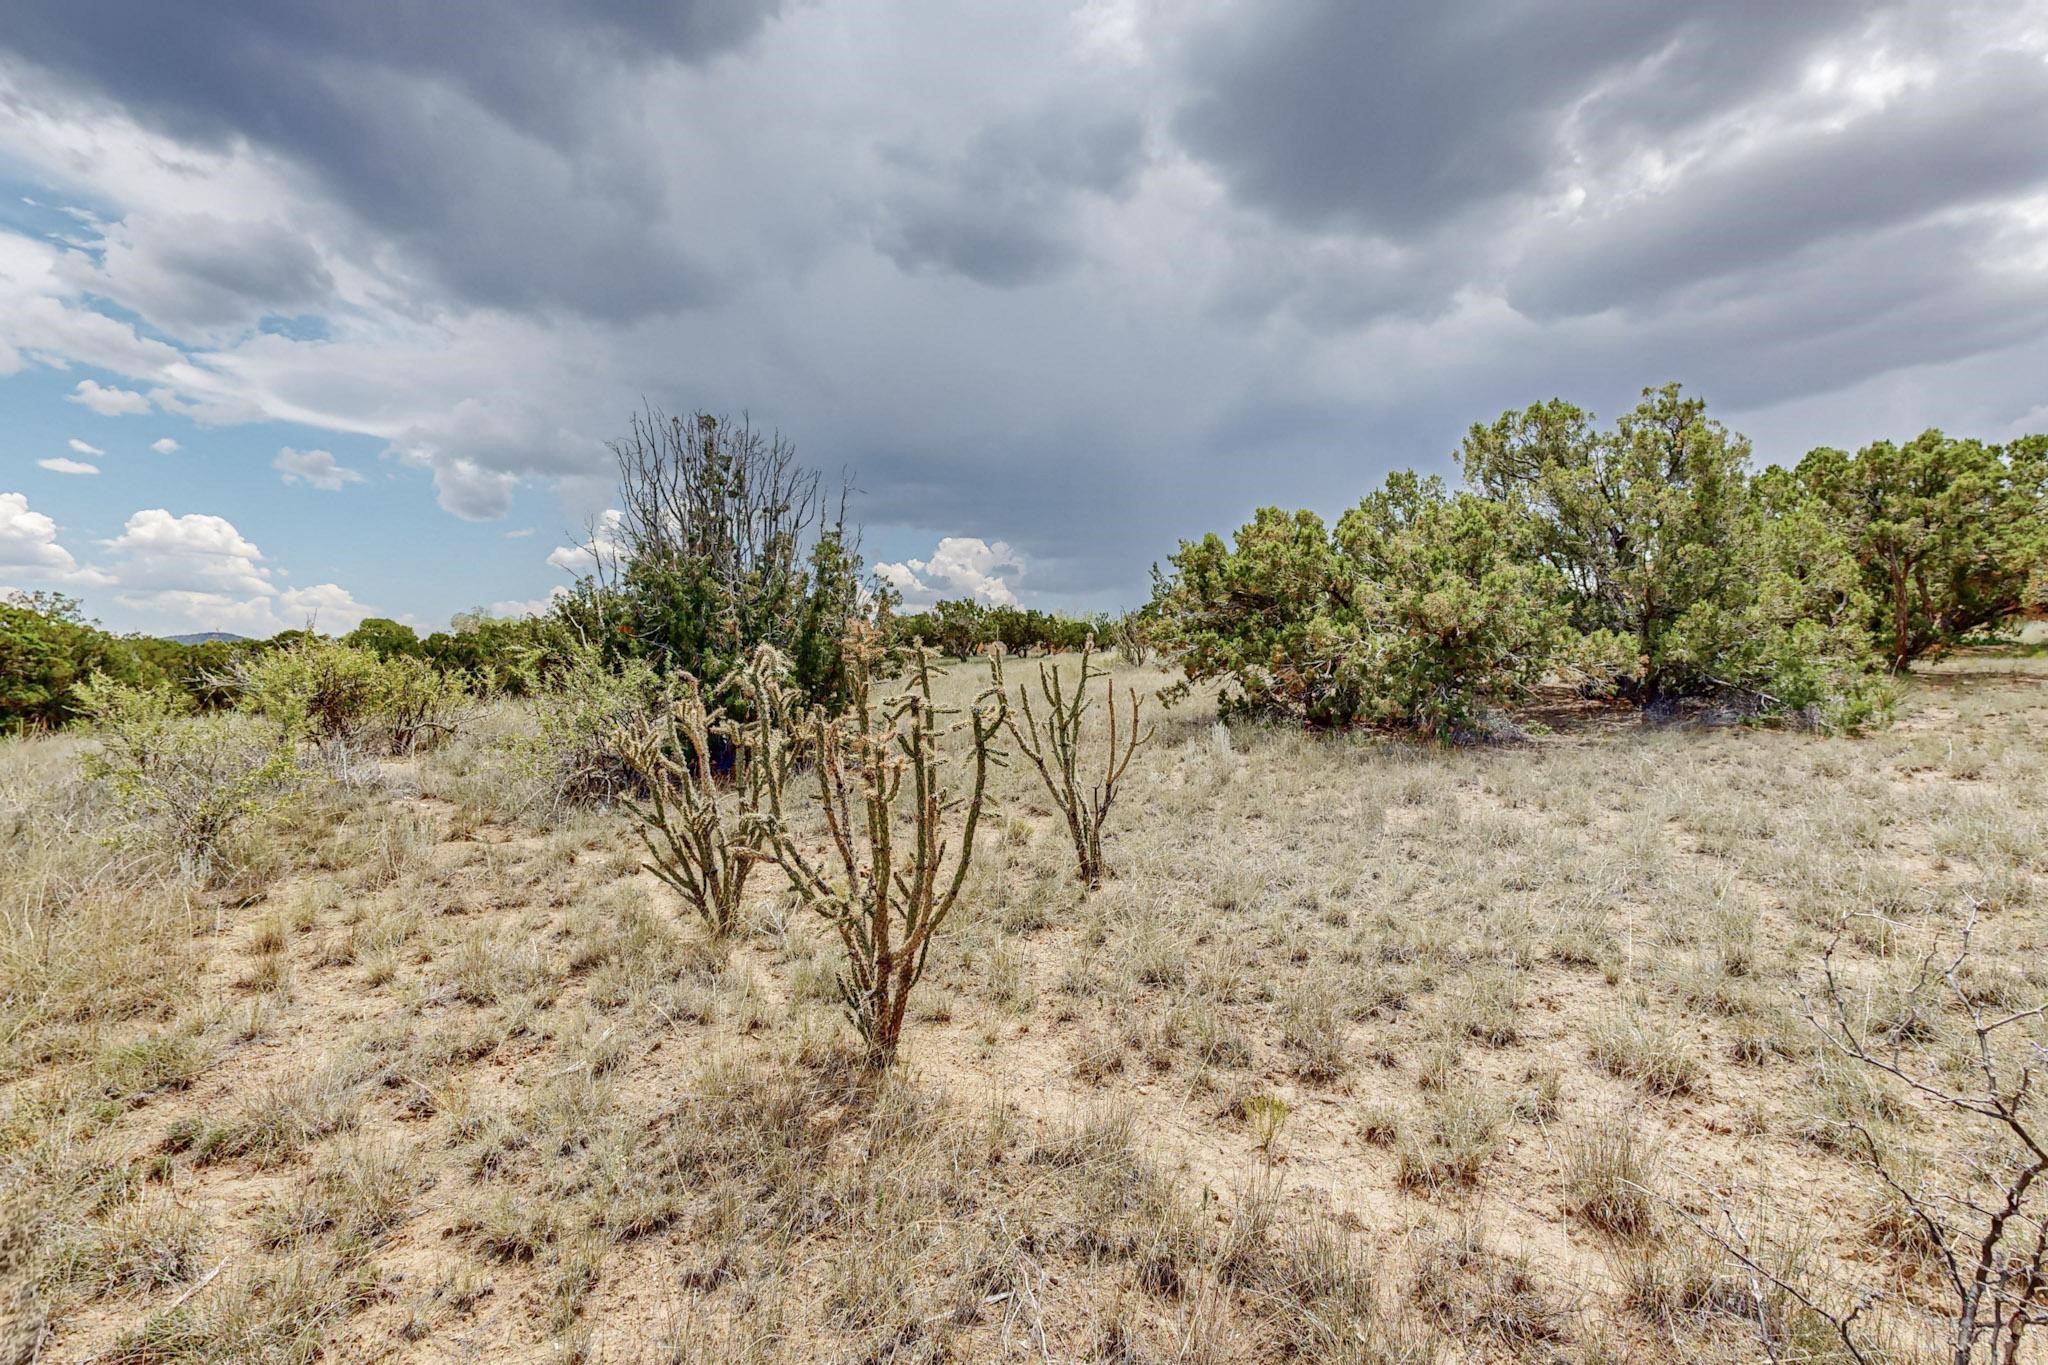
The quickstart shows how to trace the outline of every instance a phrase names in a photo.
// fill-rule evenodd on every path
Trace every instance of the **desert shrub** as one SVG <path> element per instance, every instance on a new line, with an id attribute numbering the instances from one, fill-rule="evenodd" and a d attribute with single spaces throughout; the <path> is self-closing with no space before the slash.
<path id="1" fill-rule="evenodd" d="M 271 812 L 297 787 L 302 771 L 282 729 L 261 719 L 220 713 L 192 714 L 189 700 L 165 687 L 139 688 L 97 677 L 80 686 L 80 699 L 95 727 L 100 744 L 83 758 L 86 775 L 108 787 L 117 806 L 151 838 L 164 844 L 185 867 L 204 876 L 218 870 L 227 840 L 245 820 Z"/>
<path id="2" fill-rule="evenodd" d="M 1744 569 L 1719 600 L 1695 602 L 1665 636 L 1671 666 L 1685 670 L 1684 687 L 1738 702 L 1759 717 L 1784 717 L 1826 730 L 1853 731 L 1888 718 L 1897 698 L 1896 688 L 1875 669 L 1864 626 L 1868 605 L 1846 542 L 1810 498 L 1772 507 L 1759 495 L 1730 551 Z"/>
<path id="3" fill-rule="evenodd" d="M 1448 495 L 1440 482 L 1400 472 L 1343 518 L 1333 535 L 1315 513 L 1261 509 L 1228 547 L 1215 535 L 1181 545 L 1156 593 L 1161 643 L 1178 655 L 1188 681 L 1225 678 L 1224 714 L 1277 715 L 1322 728 L 1368 723 L 1451 737 L 1475 731 L 1486 710 L 1511 698 L 1543 674 L 1558 625 L 1561 584 L 1551 569 L 1513 560 L 1505 510 L 1468 494 Z"/>
<path id="4" fill-rule="evenodd" d="M 449 631 L 435 632 L 419 642 L 419 654 L 443 672 L 461 676 L 471 691 L 480 695 L 530 696 L 560 677 L 566 666 L 573 636 L 555 616 L 499 618 L 480 607 L 454 614 Z"/>
<path id="5" fill-rule="evenodd" d="M 2035 1099 L 2048 1075 L 2037 1025 L 2047 1007 L 1989 1008 L 1971 996 L 1966 981 L 1977 917 L 1973 911 L 1950 952 L 1939 942 L 1927 948 L 1884 1021 L 1871 1018 L 1868 999 L 1841 979 L 1832 942 L 1823 957 L 1824 992 L 1807 1016 L 1831 1056 L 1856 1068 L 1862 1079 L 1902 1087 L 1920 1103 L 1973 1130 L 1973 1154 L 1968 1161 L 1941 1160 L 1890 1139 L 1868 1106 L 1845 1108 L 1830 1122 L 1839 1149 L 1857 1158 L 1882 1207 L 1875 1233 L 1920 1261 L 1931 1292 L 1915 1309 L 1921 1338 L 1915 1358 L 1943 1358 L 1957 1365 L 2024 1360 L 2040 1336 L 2048 1290 L 2048 1144 Z M 1850 1359 L 1886 1359 L 1885 1325 L 1865 1314 L 1882 1290 L 1859 1286 L 1845 1296 L 1756 1238 L 1700 1227 L 1748 1272 L 1796 1301 L 1808 1329 L 1836 1338 Z"/>
<path id="6" fill-rule="evenodd" d="M 1504 507 L 1467 494 L 1446 495 L 1440 482 L 1401 471 L 1342 518 L 1335 539 L 1356 569 L 1360 605 L 1373 626 L 1365 659 L 1374 720 L 1447 738 L 1473 734 L 1487 709 L 1513 699 L 1547 670 L 1562 617 L 1560 580 L 1549 567 L 1518 561 L 1506 553 L 1509 519 Z"/>
<path id="7" fill-rule="evenodd" d="M 318 746 L 332 762 L 345 763 L 357 753 L 374 749 L 401 756 L 443 742 L 454 733 L 467 706 L 467 677 L 438 669 L 424 659 L 398 650 L 384 656 L 369 647 L 316 637 L 303 637 L 279 648 L 248 654 L 235 662 L 234 676 L 243 706 L 273 721 L 292 737 Z"/>
<path id="8" fill-rule="evenodd" d="M 279 648 L 249 655 L 237 662 L 237 679 L 245 707 L 269 719 L 290 735 L 345 755 L 375 722 L 384 688 L 382 661 L 373 652 L 317 637 L 305 637 Z"/>
<path id="9" fill-rule="evenodd" d="M 437 746 L 453 736 L 470 705 L 467 675 L 440 670 L 421 658 L 407 653 L 394 653 L 381 660 L 381 691 L 376 701 L 374 727 L 392 755 L 411 754 Z"/>
<path id="10" fill-rule="evenodd" d="M 1108 634 L 1109 640 L 1122 660 L 1129 665 L 1141 667 L 1149 662 L 1154 648 L 1155 615 L 1149 607 L 1128 611 L 1109 622 Z"/>
<path id="11" fill-rule="evenodd" d="M 1570 586 L 1571 625 L 1583 635 L 1614 637 L 1618 684 L 1629 694 L 1648 701 L 1681 688 L 1688 665 L 1672 660 L 1668 634 L 1697 604 L 1717 605 L 1739 585 L 1740 570 L 1727 551 L 1740 537 L 1746 505 L 1747 442 L 1706 416 L 1704 404 L 1671 387 L 1645 391 L 1643 401 L 1609 430 L 1598 430 L 1592 414 L 1557 399 L 1470 429 L 1460 455 L 1471 486 L 1514 511 L 1521 553 L 1553 567 Z"/>
<path id="12" fill-rule="evenodd" d="M 987 606 L 973 599 L 942 600 L 929 609 L 911 613 L 888 612 L 884 622 L 887 643 L 897 651 L 919 642 L 962 660 L 989 646 L 998 645 L 1009 655 L 1076 650 L 1101 633 L 1096 622 L 1085 618 L 1008 605 Z"/>
<path id="13" fill-rule="evenodd" d="M 647 660 L 628 657 L 613 665 L 596 646 L 573 646 L 557 684 L 525 698 L 534 732 L 509 740 L 515 768 L 530 789 L 525 805 L 551 819 L 570 806 L 609 803 L 628 793 L 643 792 L 642 780 L 622 747 L 621 736 L 642 732 L 667 705 L 665 683 Z"/>
<path id="14" fill-rule="evenodd" d="M 1223 714 L 1283 714 L 1316 726 L 1348 724 L 1357 717 L 1362 705 L 1355 683 L 1338 667 L 1347 637 L 1342 617 L 1346 605 L 1332 589 L 1343 577 L 1323 520 L 1306 510 L 1290 514 L 1271 507 L 1260 509 L 1227 545 L 1213 533 L 1196 542 L 1184 542 L 1170 561 L 1173 573 L 1159 584 L 1156 598 L 1167 639 L 1189 680 L 1227 678 L 1235 688 L 1219 700 Z"/>

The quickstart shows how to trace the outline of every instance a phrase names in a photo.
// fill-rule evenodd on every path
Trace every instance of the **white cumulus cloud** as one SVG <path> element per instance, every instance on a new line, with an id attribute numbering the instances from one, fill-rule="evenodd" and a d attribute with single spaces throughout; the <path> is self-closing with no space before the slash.
<path id="1" fill-rule="evenodd" d="M 68 446 L 75 453 L 88 456 L 104 456 L 105 451 L 82 440 L 74 437 L 69 439 Z"/>
<path id="2" fill-rule="evenodd" d="M 81 380 L 67 400 L 82 405 L 103 416 L 134 415 L 148 412 L 151 407 L 150 400 L 141 393 L 114 387 L 104 387 L 92 380 Z"/>
<path id="3" fill-rule="evenodd" d="M 38 460 L 38 465 L 42 468 L 56 473 L 70 475 L 98 475 L 101 471 L 97 466 L 90 463 L 71 459 L 67 457 L 51 457 Z"/>
<path id="4" fill-rule="evenodd" d="M 171 437 L 165 437 L 151 443 L 151 450 L 162 455 L 169 455 L 178 452 L 181 448 L 180 443 Z"/>
<path id="5" fill-rule="evenodd" d="M 493 617 L 500 618 L 518 618 L 539 616 L 548 613 L 557 601 L 569 595 L 567 589 L 556 585 L 544 596 L 532 599 L 499 601 L 492 603 L 489 609 Z"/>
<path id="6" fill-rule="evenodd" d="M 284 446 L 273 461 L 273 467 L 281 472 L 284 482 L 288 485 L 302 482 L 321 491 L 340 491 L 345 484 L 364 481 L 364 476 L 354 469 L 340 465 L 332 453 L 321 449 L 302 451 Z"/>
<path id="7" fill-rule="evenodd" d="M 264 595 L 272 591 L 269 570 L 261 564 L 263 553 L 225 518 L 208 514 L 172 515 L 167 509 L 139 510 L 128 518 L 122 534 L 105 544 L 117 561 L 116 571 L 124 585 L 203 588 Z"/>
<path id="8" fill-rule="evenodd" d="M 261 549 L 224 517 L 198 513 L 175 515 L 159 507 L 133 513 L 120 536 L 106 542 L 113 580 L 123 589 L 115 597 L 124 606 L 147 615 L 154 622 L 259 635 L 312 625 L 326 632 L 344 632 L 375 611 L 334 582 L 294 588 L 278 584 Z"/>
<path id="9" fill-rule="evenodd" d="M 0 571 L 30 579 L 63 583 L 74 581 L 80 574 L 79 566 L 71 552 L 58 542 L 56 523 L 48 515 L 31 509 L 26 495 L 16 492 L 0 493 Z"/>
<path id="10" fill-rule="evenodd" d="M 53 518 L 32 509 L 25 494 L 0 492 L 0 576 L 29 584 L 112 589 L 112 600 L 128 610 L 133 624 L 149 630 L 220 630 L 259 636 L 311 625 L 331 633 L 345 632 L 376 611 L 339 584 L 329 582 L 300 587 L 283 586 L 259 547 L 225 518 L 207 514 L 174 515 L 161 507 L 131 514 L 119 536 L 98 543 L 107 556 L 100 564 L 83 564 L 60 542 Z"/>
<path id="11" fill-rule="evenodd" d="M 1015 606 L 1019 602 L 1011 582 L 1023 575 L 1023 559 L 1008 543 L 999 540 L 992 543 L 973 537 L 942 537 L 929 558 L 879 563 L 875 566 L 876 575 L 902 593 L 906 607 L 921 608 L 943 599 L 970 598 L 992 606 Z"/>
<path id="12" fill-rule="evenodd" d="M 591 529 L 588 541 L 584 544 L 556 546 L 545 559 L 549 565 L 579 577 L 593 573 L 601 559 L 608 564 L 616 559 L 620 548 L 616 539 L 618 528 L 623 520 L 623 514 L 618 508 L 605 510 Z"/>

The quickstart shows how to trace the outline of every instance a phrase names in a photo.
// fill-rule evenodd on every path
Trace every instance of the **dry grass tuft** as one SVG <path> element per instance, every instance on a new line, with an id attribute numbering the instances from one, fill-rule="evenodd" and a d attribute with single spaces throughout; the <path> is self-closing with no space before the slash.
<path id="1" fill-rule="evenodd" d="M 171 1362 L 466 1358 L 702 1361 L 1074 1359 L 1135 1361 L 1834 1360 L 1823 1322 L 1697 1234 L 1733 1211 L 1771 1271 L 1817 1285 L 1827 1305 L 1881 1284 L 1867 1321 L 1908 1360 L 1939 1287 L 1923 1226 L 1870 1180 L 1868 1142 L 1914 1183 L 1988 1168 L 1958 1121 L 1825 1049 L 1804 1016 L 1830 941 L 1860 1029 L 1910 1047 L 1951 1080 L 1969 1069 L 1962 1005 L 1919 1008 L 1904 988 L 1929 946 L 1977 912 L 1983 937 L 1958 980 L 1965 998 L 2000 1015 L 2034 1008 L 2048 989 L 2048 664 L 1970 660 L 1919 677 L 1896 729 L 1863 739 L 1646 727 L 1578 708 L 1514 749 L 1441 750 L 1245 727 L 1219 733 L 1200 701 L 1165 711 L 1123 781 L 1103 889 L 1077 884 L 1063 823 L 1030 771 L 994 770 L 984 845 L 919 991 L 893 1076 L 862 1067 L 834 985 L 843 946 L 767 877 L 748 882 L 743 933 L 716 945 L 674 892 L 646 874 L 622 813 L 536 802 L 516 751 L 527 717 L 495 709 L 438 752 L 310 783 L 295 806 L 250 828 L 230 878 L 196 877 L 140 845 L 110 843 L 123 817 L 77 775 L 79 739 L 0 741 L 0 1345 L 39 1339 L 43 1358 Z M 980 677 L 967 668 L 935 682 L 941 705 L 971 701 Z M 1119 667 L 1116 686 L 1155 691 L 1167 675 Z"/>

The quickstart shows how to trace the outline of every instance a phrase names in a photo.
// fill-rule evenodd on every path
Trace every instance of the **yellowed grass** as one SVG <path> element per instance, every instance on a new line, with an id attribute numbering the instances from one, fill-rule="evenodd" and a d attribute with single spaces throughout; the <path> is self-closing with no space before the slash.
<path id="1" fill-rule="evenodd" d="M 1091 896 L 1032 773 L 1004 770 L 966 905 L 934 953 L 894 1075 L 854 1067 L 832 989 L 836 944 L 761 874 L 740 941 L 719 950 L 639 863 L 622 815 L 598 810 L 532 826 L 491 742 L 515 717 L 372 782 L 325 790 L 265 835 L 262 887 L 203 888 L 118 843 L 114 817 L 76 777 L 76 739 L 0 747 L 0 1234 L 20 1284 L 0 1297 L 16 1328 L 48 1322 L 43 1359 L 1129 1360 L 1760 1359 L 1759 1312 L 1788 1358 L 1827 1359 L 1825 1338 L 1782 1299 L 1764 1303 L 1690 1224 L 1734 1212 L 1773 1254 L 1825 1287 L 1881 1282 L 1903 1333 L 1939 1301 L 1910 1228 L 1859 1166 L 1845 1119 L 1941 1170 L 1972 1150 L 1958 1124 L 1823 1052 L 1801 1012 L 1829 940 L 1873 1019 L 1932 940 L 1979 915 L 1971 989 L 2020 1009 L 2048 994 L 2048 661 L 1971 658 L 1915 681 L 1896 728 L 1862 741 L 1751 731 L 1647 730 L 1609 718 L 1506 749 L 1442 751 L 1353 737 L 1217 730 L 1199 699 L 1167 714 L 1131 769 L 1105 844 L 1111 879 Z"/>

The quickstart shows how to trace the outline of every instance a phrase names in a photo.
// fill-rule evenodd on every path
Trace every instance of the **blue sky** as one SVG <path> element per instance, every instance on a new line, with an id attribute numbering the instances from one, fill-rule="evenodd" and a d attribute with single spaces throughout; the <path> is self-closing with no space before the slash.
<path id="1" fill-rule="evenodd" d="M 62 543 L 85 565 L 110 558 L 104 547 L 120 538 L 130 514 L 146 508 L 222 517 L 264 552 L 262 562 L 283 589 L 341 583 L 366 613 L 406 620 L 424 631 L 445 627 L 452 614 L 481 606 L 504 615 L 528 609 L 575 576 L 546 557 L 582 536 L 581 514 L 543 485 L 516 488 L 502 517 L 476 522 L 452 516 L 435 503 L 432 473 L 384 456 L 384 441 L 275 420 L 211 426 L 163 409 L 105 415 L 71 399 L 81 380 L 118 390 L 125 381 L 113 372 L 74 367 L 27 369 L 0 381 L 8 422 L 0 434 L 0 487 L 26 494 L 32 507 L 54 519 Z M 55 587 L 81 597 L 101 622 L 115 630 L 254 630 L 257 617 L 224 607 L 210 617 L 204 607 L 167 613 L 149 604 L 128 605 L 111 585 L 35 580 L 19 587 Z M 876 527 L 865 534 L 869 559 L 902 561 L 931 553 L 939 535 L 924 528 Z M 287 451 L 326 451 L 344 474 L 337 488 L 286 477 L 275 465 Z M 40 466 L 53 457 L 97 468 L 97 475 L 59 473 Z M 290 625 L 304 624 L 282 601 L 271 609 Z M 346 610 L 322 628 L 353 625 Z M 177 445 L 167 453 L 155 447 L 166 438 Z"/>
<path id="2" fill-rule="evenodd" d="M 954 594 L 1085 611 L 1134 604 L 1177 539 L 1237 525 L 1262 503 L 1341 511 L 1396 466 L 1449 474 L 1466 425 L 1556 394 L 1611 416 L 1644 386 L 1682 380 L 1770 460 L 1937 427 L 1998 441 L 2048 425 L 2048 5 L 1917 0 L 1727 0 L 1723 4 L 1359 6 L 1346 0 L 1030 0 L 994 8 L 920 0 L 607 0 L 606 4 L 285 0 L 252 8 L 16 0 L 0 33 L 0 577 L 0 587 L 61 589 L 121 630 L 344 628 L 371 612 L 435 627 L 463 608 L 529 609 L 565 580 L 570 533 L 612 502 L 606 446 L 641 403 L 752 416 L 829 475 L 854 474 L 870 561 L 915 604 Z"/>
<path id="3" fill-rule="evenodd" d="M 176 516 L 200 513 L 224 518 L 258 547 L 282 586 L 342 583 L 373 613 L 407 618 L 424 627 L 442 627 L 456 610 L 538 596 L 569 577 L 543 561 L 549 548 L 564 541 L 569 528 L 559 501 L 541 489 L 520 490 L 502 522 L 476 523 L 451 517 L 434 504 L 430 474 L 380 458 L 382 441 L 275 421 L 209 427 L 172 412 L 104 416 L 67 399 L 82 378 L 118 388 L 122 379 L 102 370 L 23 372 L 0 382 L 9 420 L 0 436 L 5 487 L 27 493 L 32 506 L 55 519 L 64 543 L 85 563 L 101 556 L 135 510 L 163 507 Z M 233 628 L 248 621 L 208 618 L 203 610 L 167 622 L 147 607 L 132 608 L 90 583 L 69 588 L 111 629 Z M 329 451 L 340 466 L 363 476 L 330 492 L 301 481 L 288 485 L 272 464 L 284 449 Z M 52 456 L 98 467 L 98 476 L 53 473 L 37 463 Z M 167 438 L 178 444 L 169 454 L 151 448 Z M 100 453 L 79 453 L 71 442 L 80 440 Z"/>

